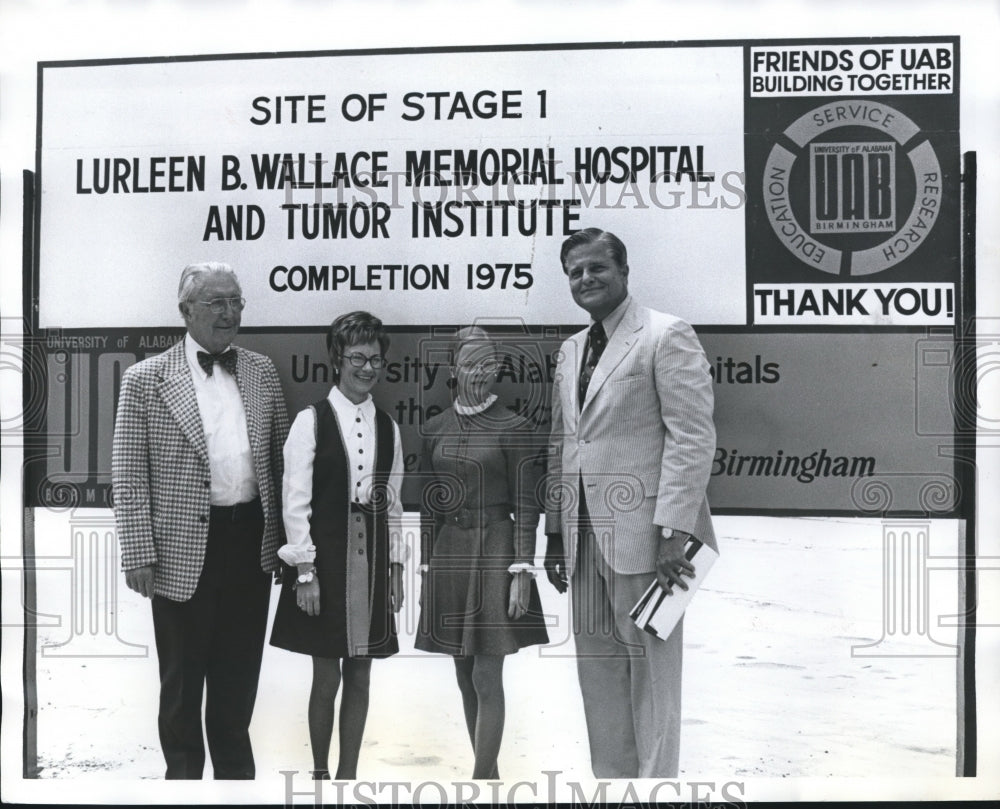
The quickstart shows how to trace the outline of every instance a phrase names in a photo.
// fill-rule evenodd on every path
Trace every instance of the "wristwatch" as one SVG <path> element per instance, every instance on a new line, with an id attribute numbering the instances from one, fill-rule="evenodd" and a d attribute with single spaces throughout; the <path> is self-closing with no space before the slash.
<path id="1" fill-rule="evenodd" d="M 315 576 L 315 569 L 311 569 L 303 574 L 298 575 L 296 580 L 298 584 L 304 584 L 309 583 L 313 581 Z"/>

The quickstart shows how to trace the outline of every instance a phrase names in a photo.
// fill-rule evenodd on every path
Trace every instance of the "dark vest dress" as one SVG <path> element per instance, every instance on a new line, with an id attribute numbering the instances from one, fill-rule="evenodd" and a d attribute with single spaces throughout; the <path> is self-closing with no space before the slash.
<path id="1" fill-rule="evenodd" d="M 354 657 L 386 658 L 398 651 L 395 622 L 389 602 L 389 548 L 387 510 L 392 495 L 387 490 L 393 457 L 393 426 L 390 416 L 376 408 L 375 477 L 371 504 L 360 508 L 351 505 L 349 463 L 338 423 L 329 400 L 325 398 L 311 406 L 315 412 L 316 436 L 310 526 L 311 539 L 316 549 L 315 565 L 320 587 L 320 615 L 310 617 L 297 606 L 294 586 L 298 570 L 285 564 L 283 581 L 270 641 L 276 647 L 313 656 L 333 658 Z"/>

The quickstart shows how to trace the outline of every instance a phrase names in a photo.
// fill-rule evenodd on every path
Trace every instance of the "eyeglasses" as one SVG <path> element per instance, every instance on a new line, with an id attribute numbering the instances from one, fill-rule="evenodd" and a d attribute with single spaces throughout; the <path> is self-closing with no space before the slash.
<path id="1" fill-rule="evenodd" d="M 246 301 L 242 296 L 235 298 L 218 298 L 207 301 L 203 301 L 199 300 L 194 302 L 207 306 L 213 314 L 221 314 L 226 311 L 227 307 L 238 313 L 244 309 Z"/>
<path id="2" fill-rule="evenodd" d="M 364 367 L 365 364 L 370 364 L 373 369 L 377 370 L 384 367 L 386 360 L 384 356 L 378 355 L 366 356 L 360 353 L 354 353 L 343 356 L 349 361 L 352 366 L 358 368 Z"/>

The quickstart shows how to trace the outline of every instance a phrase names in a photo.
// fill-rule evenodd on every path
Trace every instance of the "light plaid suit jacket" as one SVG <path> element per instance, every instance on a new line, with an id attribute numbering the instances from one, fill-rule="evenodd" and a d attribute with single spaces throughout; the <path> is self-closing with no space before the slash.
<path id="1" fill-rule="evenodd" d="M 579 484 L 582 478 L 589 511 L 606 561 L 618 573 L 634 574 L 654 571 L 660 528 L 667 527 L 689 533 L 717 550 L 706 493 L 715 451 L 714 396 L 707 358 L 691 326 L 679 318 L 640 306 L 632 299 L 594 370 L 582 408 L 578 404 L 578 380 L 588 329 L 563 342 L 552 392 L 552 415 L 547 492 L 546 533 L 563 533 L 568 570 L 575 569 L 578 532 Z"/>
<path id="2" fill-rule="evenodd" d="M 179 602 L 189 599 L 197 586 L 204 561 L 210 514 L 210 474 L 207 447 L 183 340 L 165 352 L 129 367 L 123 376 L 116 419 L 112 456 L 112 477 L 115 516 L 124 570 L 154 564 L 154 593 Z M 246 414 L 249 437 L 265 520 L 260 566 L 268 572 L 278 569 L 277 549 L 285 542 L 281 514 L 282 448 L 288 432 L 287 411 L 278 375 L 270 358 L 237 347 L 237 381 Z"/>

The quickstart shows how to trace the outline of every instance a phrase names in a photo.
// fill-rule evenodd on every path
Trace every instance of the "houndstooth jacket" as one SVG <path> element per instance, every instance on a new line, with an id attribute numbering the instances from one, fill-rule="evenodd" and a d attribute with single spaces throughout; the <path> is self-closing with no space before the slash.
<path id="1" fill-rule="evenodd" d="M 124 570 L 154 564 L 154 593 L 172 600 L 185 601 L 193 595 L 199 579 L 205 556 L 210 514 L 210 473 L 207 447 L 183 340 L 165 352 L 129 367 L 122 378 L 112 450 L 112 477 L 115 516 Z M 288 432 L 287 411 L 277 372 L 268 357 L 237 347 L 237 381 L 246 414 L 249 437 L 265 520 L 260 566 L 267 572 L 279 569 L 277 550 L 285 541 L 281 514 L 282 448 Z"/>

